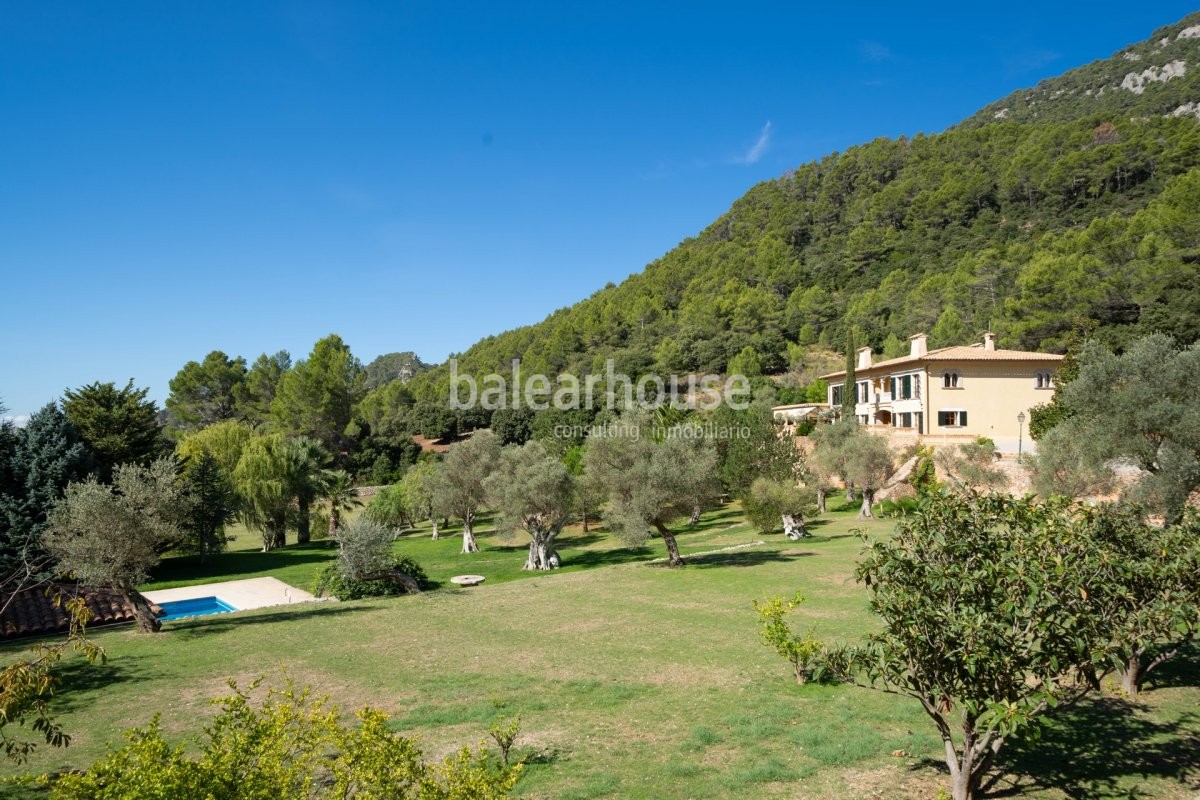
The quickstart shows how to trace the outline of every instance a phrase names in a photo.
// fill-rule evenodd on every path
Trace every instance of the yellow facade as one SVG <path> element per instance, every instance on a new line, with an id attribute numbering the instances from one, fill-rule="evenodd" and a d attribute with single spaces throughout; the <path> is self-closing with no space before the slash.
<path id="1" fill-rule="evenodd" d="M 1034 446 L 1027 433 L 1031 408 L 1051 400 L 1053 393 L 1053 376 L 1063 357 L 1025 351 L 997 350 L 990 333 L 982 344 L 944 348 L 926 352 L 924 335 L 913 336 L 911 355 L 874 364 L 868 349 L 859 351 L 855 413 L 868 430 L 893 437 L 900 444 L 913 440 L 935 445 L 949 445 L 986 437 L 992 439 L 1001 453 L 1031 452 Z M 829 401 L 833 407 L 840 406 L 844 372 L 823 376 L 830 382 Z"/>
<path id="2" fill-rule="evenodd" d="M 1050 401 L 1053 391 L 1052 381 L 1038 381 L 1037 374 L 1053 373 L 1057 363 L 975 361 L 971 362 L 939 362 L 928 370 L 929 387 L 926 418 L 933 423 L 927 426 L 926 438 L 936 440 L 945 436 L 948 442 L 955 439 L 985 437 L 993 439 L 1001 452 L 1015 452 L 1020 448 L 1029 451 L 1028 422 L 1029 413 L 1034 406 Z M 966 425 L 959 427 L 941 424 L 955 409 L 966 411 Z M 959 375 L 957 388 L 945 388 L 946 373 Z M 1024 414 L 1024 421 L 1019 421 L 1018 414 Z"/>

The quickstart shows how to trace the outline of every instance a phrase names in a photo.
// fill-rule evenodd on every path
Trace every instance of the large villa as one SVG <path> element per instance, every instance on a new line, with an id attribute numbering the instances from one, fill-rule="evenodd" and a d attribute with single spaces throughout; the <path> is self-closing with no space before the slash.
<path id="1" fill-rule="evenodd" d="M 1055 374 L 1064 356 L 1027 351 L 996 349 L 994 333 L 986 333 L 981 343 L 927 350 L 927 336 L 922 333 L 910 337 L 910 355 L 873 363 L 871 348 L 857 350 L 855 413 L 860 423 L 875 432 L 884 433 L 900 441 L 915 440 L 934 445 L 950 445 L 985 437 L 992 439 L 1000 452 L 1014 454 L 1032 449 L 1026 426 L 1030 409 L 1051 399 Z M 821 376 L 830 384 L 828 398 L 831 408 L 841 406 L 845 370 Z"/>

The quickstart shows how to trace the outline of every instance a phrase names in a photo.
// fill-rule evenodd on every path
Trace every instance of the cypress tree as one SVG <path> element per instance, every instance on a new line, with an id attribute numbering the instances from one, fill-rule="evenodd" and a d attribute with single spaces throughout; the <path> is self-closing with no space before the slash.
<path id="1" fill-rule="evenodd" d="M 857 397 L 856 376 L 856 329 L 852 327 L 847 330 L 846 343 L 846 366 L 841 401 L 842 419 L 855 419 L 855 409 Z"/>

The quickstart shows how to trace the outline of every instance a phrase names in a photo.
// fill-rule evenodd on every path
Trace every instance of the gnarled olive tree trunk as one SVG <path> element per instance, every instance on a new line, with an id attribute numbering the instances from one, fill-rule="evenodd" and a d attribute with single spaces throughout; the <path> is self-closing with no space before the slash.
<path id="1" fill-rule="evenodd" d="M 872 506 L 874 501 L 875 489 L 863 488 L 859 491 L 862 496 L 862 501 L 858 518 L 873 518 Z"/>
<path id="2" fill-rule="evenodd" d="M 701 506 L 698 504 L 694 505 L 690 516 L 687 523 L 689 527 L 697 525 L 700 519 L 702 512 Z"/>
<path id="3" fill-rule="evenodd" d="M 790 514 L 782 514 L 783 530 L 789 540 L 796 540 L 812 536 L 806 529 L 803 522 L 803 518 Z"/>
<path id="4" fill-rule="evenodd" d="M 438 540 L 440 537 L 440 533 L 438 520 L 436 516 L 431 516 L 430 520 L 432 528 L 432 540 Z"/>
<path id="5" fill-rule="evenodd" d="M 559 531 L 539 532 L 535 533 L 531 532 L 531 540 L 527 560 L 523 568 L 525 570 L 537 570 L 542 571 L 554 569 L 560 567 L 560 558 L 553 544 Z"/>
<path id="6" fill-rule="evenodd" d="M 479 548 L 473 531 L 474 513 L 464 516 L 463 539 L 463 544 L 461 553 L 466 554 L 479 552 Z"/>
<path id="7" fill-rule="evenodd" d="M 161 631 L 161 622 L 155 615 L 150 603 L 145 597 L 132 586 L 121 586 L 117 589 L 130 607 L 141 631 L 145 633 L 156 633 Z"/>
<path id="8" fill-rule="evenodd" d="M 398 569 L 394 568 L 387 570 L 364 574 L 359 577 L 360 580 L 369 581 L 384 581 L 389 582 L 397 586 L 406 594 L 416 594 L 421 593 L 420 585 L 413 577 Z"/>
<path id="9" fill-rule="evenodd" d="M 822 514 L 827 513 L 826 504 L 826 498 L 827 492 L 824 487 L 818 487 L 816 491 L 817 503 L 817 513 Z"/>
<path id="10" fill-rule="evenodd" d="M 673 567 L 683 566 L 686 562 L 682 558 L 680 554 L 675 536 L 661 521 L 655 521 L 653 525 L 662 538 L 666 547 L 668 554 L 668 566 Z"/>

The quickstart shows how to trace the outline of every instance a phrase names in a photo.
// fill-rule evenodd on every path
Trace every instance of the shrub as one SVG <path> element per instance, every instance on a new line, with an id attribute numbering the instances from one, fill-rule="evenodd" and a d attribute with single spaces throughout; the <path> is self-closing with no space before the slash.
<path id="1" fill-rule="evenodd" d="M 334 563 L 325 567 L 318 572 L 313 587 L 313 593 L 318 596 L 331 596 L 341 600 L 351 600 L 372 597 L 393 596 L 405 593 L 403 587 L 392 581 L 380 579 L 356 579 L 345 575 L 339 564 Z M 424 589 L 431 585 L 426 573 L 419 563 L 408 556 L 397 556 L 390 561 L 390 568 L 409 575 Z"/>
<path id="2" fill-rule="evenodd" d="M 893 500 L 886 500 L 881 503 L 881 515 L 888 518 L 901 517 L 916 513 L 920 506 L 920 500 L 915 497 L 906 497 Z"/>
<path id="3" fill-rule="evenodd" d="M 197 738 L 198 747 L 173 746 L 164 739 L 157 717 L 148 728 L 126 732 L 127 744 L 92 764 L 88 771 L 40 779 L 50 787 L 52 800 L 175 800 L 179 798 L 212 798 L 222 800 L 315 800 L 321 796 L 352 800 L 425 798 L 497 800 L 508 796 L 520 775 L 521 766 L 508 767 L 498 763 L 481 747 L 475 751 L 465 748 L 436 765 L 425 762 L 414 740 L 391 731 L 386 714 L 366 707 L 358 712 L 356 723 L 344 722 L 336 707 L 289 682 L 281 689 L 272 688 L 259 705 L 231 682 L 232 694 L 215 702 L 222 710 Z"/>
<path id="4" fill-rule="evenodd" d="M 807 535 L 803 526 L 803 517 L 815 515 L 815 492 L 811 489 L 799 487 L 786 482 L 759 477 L 753 482 L 743 504 L 747 519 L 762 533 L 770 533 L 783 525 L 788 536 L 793 539 Z"/>
<path id="5" fill-rule="evenodd" d="M 819 657 L 824 651 L 823 645 L 810 630 L 801 635 L 793 631 L 785 618 L 806 599 L 799 592 L 791 600 L 776 596 L 761 602 L 754 600 L 753 605 L 759 616 L 760 636 L 764 645 L 773 649 L 792 665 L 796 683 L 803 684 L 814 675 Z"/>
<path id="6" fill-rule="evenodd" d="M 938 484 L 936 476 L 936 469 L 934 461 L 934 452 L 932 448 L 926 445 L 920 445 L 904 458 L 916 457 L 917 460 L 910 474 L 909 483 L 919 495 L 924 495 L 936 489 Z"/>

